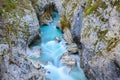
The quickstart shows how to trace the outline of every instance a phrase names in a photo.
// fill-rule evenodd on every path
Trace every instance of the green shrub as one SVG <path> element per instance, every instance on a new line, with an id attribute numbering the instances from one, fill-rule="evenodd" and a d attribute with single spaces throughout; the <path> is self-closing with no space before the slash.
<path id="1" fill-rule="evenodd" d="M 9 12 L 13 9 L 17 8 L 17 5 L 15 1 L 13 0 L 1 0 L 0 3 L 1 3 L 0 8 L 0 14 L 2 14 L 3 10 L 1 9 L 3 9 L 7 12 Z"/>

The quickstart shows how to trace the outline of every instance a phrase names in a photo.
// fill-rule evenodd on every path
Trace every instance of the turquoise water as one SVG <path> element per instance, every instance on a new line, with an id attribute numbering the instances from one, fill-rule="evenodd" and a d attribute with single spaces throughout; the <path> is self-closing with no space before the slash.
<path id="1" fill-rule="evenodd" d="M 77 65 L 73 68 L 72 69 L 69 73 L 68 68 L 69 67 L 60 64 L 60 59 L 62 55 L 66 52 L 67 52 L 66 49 L 66 43 L 63 39 L 63 37 L 62 32 L 58 29 L 56 28 L 56 24 L 59 18 L 59 17 L 58 13 L 54 13 L 54 19 L 53 23 L 52 23 L 49 25 L 45 25 L 41 26 L 40 33 L 41 31 L 41 43 L 36 43 L 38 47 L 39 46 L 40 46 L 42 51 L 41 51 L 42 53 L 40 57 L 38 58 L 34 58 L 34 60 L 39 60 L 42 64 L 43 66 L 46 70 L 46 75 L 45 73 L 46 79 L 47 80 L 87 80 L 81 68 L 80 67 L 80 63 L 79 65 L 80 57 L 79 59 L 78 55 L 70 55 L 74 57 L 75 57 L 76 61 L 77 61 Z M 55 39 L 57 36 L 60 40 L 60 42 L 57 42 Z"/>
<path id="2" fill-rule="evenodd" d="M 55 37 L 57 37 L 61 39 L 62 39 L 62 32 L 58 29 L 56 28 L 56 24 L 59 18 L 59 16 L 57 16 L 57 13 L 54 13 L 54 19 L 53 24 L 52 22 L 49 26 L 45 25 L 41 26 L 41 30 L 42 42 L 46 42 L 50 41 L 55 40 Z"/>

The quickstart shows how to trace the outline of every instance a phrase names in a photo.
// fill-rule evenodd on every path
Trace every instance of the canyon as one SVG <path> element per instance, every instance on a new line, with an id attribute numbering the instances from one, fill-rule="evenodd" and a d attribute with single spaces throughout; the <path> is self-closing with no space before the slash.
<path id="1" fill-rule="evenodd" d="M 42 65 L 39 61 L 31 59 L 30 57 L 38 57 L 42 56 L 42 48 L 38 47 L 33 47 L 33 44 L 40 43 L 43 41 L 47 41 L 49 36 L 49 39 L 53 39 L 50 35 L 53 31 L 52 27 L 45 30 L 45 35 L 50 29 L 50 31 L 47 37 L 42 34 L 42 28 L 54 22 L 54 17 L 53 12 L 58 12 L 59 18 L 56 23 L 56 27 L 60 30 L 64 40 L 66 41 L 65 45 L 74 46 L 72 47 L 67 47 L 68 53 L 62 52 L 61 59 L 63 64 L 72 66 L 76 65 L 75 60 L 79 60 L 79 65 L 85 75 L 88 80 L 120 80 L 120 0 L 1 0 L 0 3 L 0 79 L 3 80 L 46 80 L 45 73 L 47 72 L 45 68 L 53 67 L 53 71 L 59 69 L 50 64 L 50 66 L 46 66 Z M 61 41 L 61 37 L 57 36 L 56 37 L 57 33 L 55 33 L 55 38 L 58 43 L 62 42 Z M 80 60 L 70 56 L 72 52 L 74 56 L 79 54 Z M 66 79 L 73 80 L 68 78 L 68 75 L 64 74 L 63 75 Z M 56 60 L 50 60 L 56 63 Z M 76 76 L 81 76 L 81 74 L 77 74 Z M 71 67 L 68 72 L 72 71 Z M 64 78 L 60 77 L 61 80 L 64 80 Z M 53 55 L 53 58 L 58 56 Z M 56 79 L 49 79 L 52 80 L 58 80 Z M 52 46 L 49 48 L 52 49 Z M 74 79 L 77 80 L 79 79 Z M 80 79 L 83 80 L 85 79 Z"/>

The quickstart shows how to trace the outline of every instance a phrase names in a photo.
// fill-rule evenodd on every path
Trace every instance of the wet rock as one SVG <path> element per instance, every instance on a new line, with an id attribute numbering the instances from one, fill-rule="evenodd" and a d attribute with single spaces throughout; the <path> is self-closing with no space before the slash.
<path id="1" fill-rule="evenodd" d="M 69 53 L 77 53 L 78 52 L 78 48 L 76 44 L 71 44 L 67 46 L 67 49 Z"/>
<path id="2" fill-rule="evenodd" d="M 62 41 L 60 40 L 59 37 L 55 37 L 55 40 L 58 42 Z"/>
<path id="3" fill-rule="evenodd" d="M 36 35 L 36 37 L 35 35 L 33 39 L 30 39 L 32 40 L 28 43 L 29 47 L 33 44 L 35 43 L 33 42 L 40 42 L 40 35 Z"/>
<path id="4" fill-rule="evenodd" d="M 60 21 L 58 21 L 56 27 L 61 30 L 62 30 Z"/>
<path id="5" fill-rule="evenodd" d="M 78 49 L 79 48 L 68 48 L 68 52 L 73 53 L 77 53 Z"/>
<path id="6" fill-rule="evenodd" d="M 29 48 L 27 49 L 27 53 L 29 57 L 32 57 L 39 58 L 41 53 L 41 50 L 39 46 L 34 46 L 36 47 Z"/>
<path id="7" fill-rule="evenodd" d="M 64 55 L 63 55 L 61 59 L 61 63 L 68 66 L 75 66 L 76 61 L 74 60 L 76 59 L 67 54 L 66 54 Z"/>
<path id="8" fill-rule="evenodd" d="M 56 11 L 57 11 L 56 6 L 54 2 L 47 2 L 47 3 L 43 8 L 43 12 L 40 17 L 40 21 L 41 25 L 49 25 L 52 21 L 53 23 L 53 15 L 54 17 L 53 12 Z"/>
<path id="9" fill-rule="evenodd" d="M 63 35 L 64 38 L 67 42 L 69 44 L 73 43 L 72 35 L 71 34 L 70 29 L 66 29 L 62 32 L 64 32 Z"/>
<path id="10" fill-rule="evenodd" d="M 44 13 L 41 17 L 41 21 L 42 19 L 41 24 L 42 25 L 49 25 L 52 21 L 53 23 L 53 20 L 52 16 L 48 13 Z"/>

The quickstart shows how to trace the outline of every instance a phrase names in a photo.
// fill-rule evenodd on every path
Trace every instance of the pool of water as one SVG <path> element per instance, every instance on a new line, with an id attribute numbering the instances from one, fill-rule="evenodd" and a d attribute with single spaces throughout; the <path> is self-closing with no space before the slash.
<path id="1" fill-rule="evenodd" d="M 54 12 L 54 21 L 49 25 L 45 25 L 41 26 L 40 33 L 41 31 L 41 42 L 35 43 L 34 47 L 35 46 L 40 46 L 41 48 L 41 54 L 39 58 L 37 58 L 33 57 L 34 60 L 36 60 L 40 61 L 43 66 L 46 70 L 46 75 L 45 73 L 46 79 L 47 80 L 87 80 L 82 69 L 81 70 L 80 65 L 79 63 L 80 59 L 78 55 L 73 55 L 71 56 L 75 57 L 76 61 L 77 61 L 77 65 L 74 67 L 72 69 L 69 73 L 68 68 L 69 67 L 60 64 L 60 59 L 62 55 L 66 52 L 67 52 L 66 47 L 66 42 L 64 41 L 62 32 L 58 29 L 56 28 L 56 24 L 59 18 L 59 16 L 57 12 Z M 60 42 L 56 41 L 55 39 L 57 36 L 60 40 Z"/>

